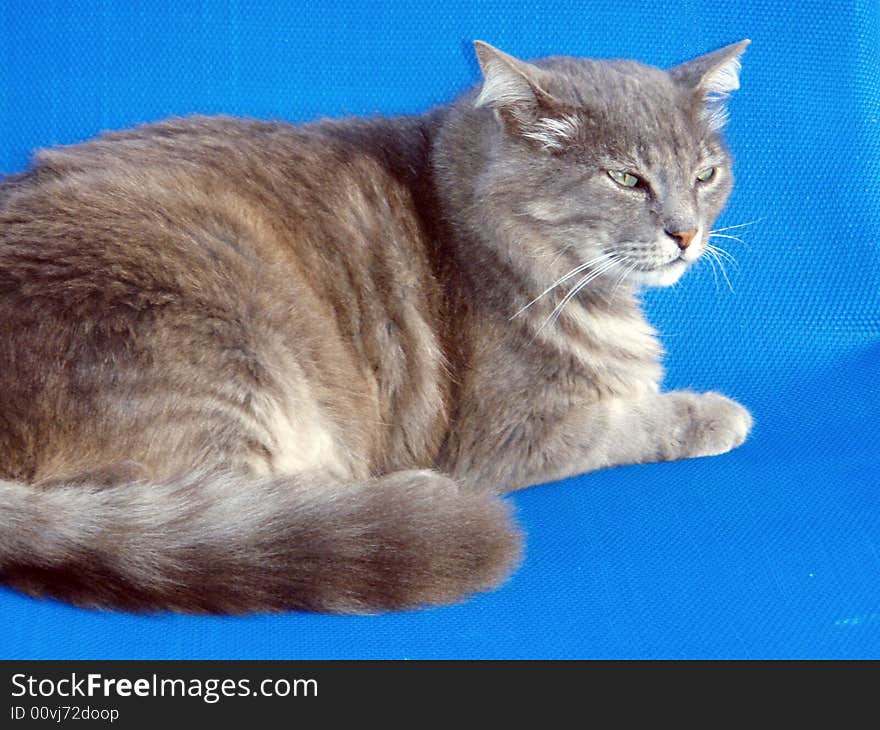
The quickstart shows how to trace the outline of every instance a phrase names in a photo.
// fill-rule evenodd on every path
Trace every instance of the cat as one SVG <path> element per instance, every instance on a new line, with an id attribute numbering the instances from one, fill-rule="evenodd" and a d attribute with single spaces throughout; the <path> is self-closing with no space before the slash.
<path id="1" fill-rule="evenodd" d="M 707 233 L 732 189 L 731 163 L 721 138 L 727 94 L 736 88 L 744 40 L 665 71 L 639 63 L 554 57 L 528 63 L 476 41 L 482 83 L 456 101 L 418 116 L 320 121 L 303 125 L 219 117 L 176 118 L 37 153 L 31 170 L 5 178 L 0 193 L 0 581 L 30 595 L 122 610 L 236 613 L 293 610 L 364 613 L 446 604 L 499 585 L 521 561 L 521 538 L 502 493 L 611 466 L 720 454 L 741 445 L 752 426 L 748 410 L 719 393 L 661 392 L 661 346 L 639 307 L 640 288 L 674 284 L 706 249 Z"/>

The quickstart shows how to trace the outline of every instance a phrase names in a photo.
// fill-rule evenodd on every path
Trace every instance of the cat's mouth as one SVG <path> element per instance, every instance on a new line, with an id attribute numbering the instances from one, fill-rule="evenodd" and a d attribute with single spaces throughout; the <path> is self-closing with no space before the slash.
<path id="1" fill-rule="evenodd" d="M 679 257 L 670 261 L 655 265 L 645 264 L 636 266 L 629 276 L 630 281 L 637 285 L 652 287 L 665 287 L 675 283 L 684 273 L 687 268 L 688 264 L 683 258 Z"/>
<path id="2" fill-rule="evenodd" d="M 639 264 L 634 268 L 638 271 L 649 273 L 654 272 L 662 272 L 667 271 L 679 266 L 686 266 L 687 262 L 681 257 L 678 257 L 670 261 L 655 265 L 649 264 Z"/>

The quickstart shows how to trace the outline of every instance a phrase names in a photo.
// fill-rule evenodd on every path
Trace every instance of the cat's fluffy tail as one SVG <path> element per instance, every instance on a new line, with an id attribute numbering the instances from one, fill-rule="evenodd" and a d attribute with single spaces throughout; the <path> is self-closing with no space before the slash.
<path id="1" fill-rule="evenodd" d="M 297 609 L 351 613 L 370 612 L 452 602 L 469 593 L 494 587 L 508 575 L 519 557 L 520 539 L 504 503 L 496 497 L 460 491 L 452 480 L 430 471 L 397 472 L 359 485 L 330 485 L 315 477 L 289 477 L 252 480 L 230 475 L 204 475 L 169 484 L 134 483 L 109 487 L 69 485 L 40 488 L 0 480 L 0 581 L 30 594 L 60 598 L 77 604 L 138 610 L 171 610 L 201 613 L 235 613 Z"/>

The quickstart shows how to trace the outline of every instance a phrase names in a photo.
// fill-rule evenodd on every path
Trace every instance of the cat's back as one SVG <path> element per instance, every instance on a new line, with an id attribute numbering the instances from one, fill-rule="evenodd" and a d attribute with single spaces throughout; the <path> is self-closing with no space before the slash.
<path id="1" fill-rule="evenodd" d="M 301 126 L 219 117 L 193 117 L 111 133 L 82 144 L 39 151 L 33 169 L 0 184 L 0 305 L 7 314 L 0 349 L 9 416 L 37 426 L 0 436 L 0 451 L 20 451 L 29 438 L 47 442 L 45 424 L 93 412 L 95 399 L 107 401 L 107 390 L 132 378 L 121 372 L 175 374 L 178 388 L 239 375 L 256 386 L 284 390 L 283 378 L 301 377 L 309 395 L 287 392 L 287 402 L 322 401 L 337 413 L 361 413 L 365 421 L 387 421 L 403 401 L 432 414 L 428 424 L 399 448 L 412 454 L 440 438 L 434 421 L 443 394 L 434 383 L 442 361 L 433 322 L 438 294 L 433 287 L 423 224 L 414 202 L 412 183 L 424 158 L 425 136 L 417 121 L 357 120 Z M 394 434 L 352 435 L 364 459 L 371 453 L 395 453 L 378 441 L 398 439 Z M 424 369 L 422 377 L 404 373 L 389 354 L 404 353 L 410 366 Z M 73 403 L 86 392 L 91 405 Z"/>
<path id="2" fill-rule="evenodd" d="M 69 246 L 86 255 L 101 249 L 104 258 L 160 255 L 168 249 L 194 263 L 200 254 L 216 260 L 217 249 L 204 240 L 172 241 L 155 233 L 164 231 L 187 234 L 231 228 L 233 233 L 251 229 L 251 236 L 239 236 L 238 246 L 252 245 L 249 254 L 271 258 L 310 246 L 326 249 L 344 241 L 345 246 L 375 246 L 375 227 L 384 222 L 400 222 L 414 214 L 409 198 L 411 191 L 394 168 L 395 151 L 407 146 L 406 135 L 362 120 L 296 126 L 292 124 L 222 117 L 178 118 L 105 135 L 83 143 L 38 151 L 33 169 L 0 185 L 0 212 L 5 228 L 18 226 L 22 244 L 37 237 L 43 249 Z M 110 228 L 113 232 L 108 241 L 101 234 Z"/>
<path id="3" fill-rule="evenodd" d="M 273 273 L 283 272 L 283 281 L 334 293 L 341 278 L 360 279 L 357 269 L 381 270 L 388 264 L 405 280 L 428 274 L 425 227 L 412 191 L 427 157 L 427 137 L 418 120 L 356 119 L 299 126 L 226 117 L 193 117 L 173 119 L 95 138 L 84 143 L 38 151 L 32 170 L 0 182 L 0 275 L 7 283 L 0 292 L 37 295 L 47 301 L 55 297 L 125 297 L 128 305 L 173 294 L 236 304 L 237 291 L 250 299 L 255 283 L 270 286 Z"/>
<path id="4" fill-rule="evenodd" d="M 360 317 L 364 303 L 381 294 L 375 286 L 394 292 L 398 283 L 417 291 L 429 273 L 423 229 L 409 184 L 399 172 L 404 167 L 411 171 L 416 163 L 405 158 L 414 130 L 398 130 L 390 120 L 327 122 L 305 126 L 222 117 L 194 117 L 175 119 L 104 135 L 84 143 L 38 151 L 32 170 L 0 183 L 0 295 L 103 318 L 120 306 L 125 312 L 176 302 L 240 314 L 267 304 L 260 299 L 294 299 L 307 311 L 329 306 L 344 320 Z"/>

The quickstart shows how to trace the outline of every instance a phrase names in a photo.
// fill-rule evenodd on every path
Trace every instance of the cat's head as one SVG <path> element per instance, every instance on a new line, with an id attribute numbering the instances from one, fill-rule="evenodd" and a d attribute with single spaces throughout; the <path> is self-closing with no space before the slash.
<path id="1" fill-rule="evenodd" d="M 524 241 L 541 241 L 545 250 L 570 266 L 594 261 L 585 271 L 599 272 L 596 281 L 625 279 L 638 285 L 666 286 L 674 283 L 706 249 L 708 230 L 725 203 L 732 186 L 731 162 L 719 134 L 727 118 L 725 99 L 738 85 L 739 58 L 750 41 L 742 41 L 666 71 L 631 61 L 603 61 L 558 57 L 527 64 L 479 41 L 474 44 L 485 80 L 474 101 L 493 130 L 489 161 L 481 176 L 482 195 L 511 237 Z"/>

